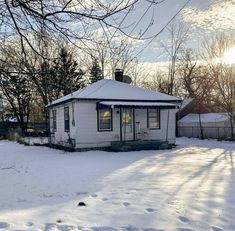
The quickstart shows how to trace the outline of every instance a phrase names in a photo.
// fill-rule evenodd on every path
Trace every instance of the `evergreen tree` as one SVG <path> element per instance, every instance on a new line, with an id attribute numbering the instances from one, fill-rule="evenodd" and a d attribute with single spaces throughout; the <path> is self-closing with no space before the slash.
<path id="1" fill-rule="evenodd" d="M 84 87 L 84 78 L 83 80 L 84 73 L 79 67 L 78 69 L 78 64 L 74 57 L 73 53 L 68 50 L 67 47 L 64 46 L 59 49 L 58 56 L 54 61 L 52 65 L 51 71 L 53 90 L 54 94 L 54 99 L 58 99 L 60 97 L 64 95 L 66 95 L 83 87 Z"/>
<path id="2" fill-rule="evenodd" d="M 103 79 L 102 74 L 101 68 L 100 67 L 98 63 L 98 61 L 95 57 L 92 61 L 92 66 L 90 70 L 90 83 L 93 83 L 99 80 Z"/>

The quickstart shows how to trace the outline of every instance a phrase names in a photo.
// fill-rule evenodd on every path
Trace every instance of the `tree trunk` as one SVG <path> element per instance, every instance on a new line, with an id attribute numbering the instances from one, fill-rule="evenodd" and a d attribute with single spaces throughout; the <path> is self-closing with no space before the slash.
<path id="1" fill-rule="evenodd" d="M 231 134 L 231 140 L 235 139 L 234 138 L 233 129 L 233 120 L 232 116 L 230 116 L 230 120 Z"/>

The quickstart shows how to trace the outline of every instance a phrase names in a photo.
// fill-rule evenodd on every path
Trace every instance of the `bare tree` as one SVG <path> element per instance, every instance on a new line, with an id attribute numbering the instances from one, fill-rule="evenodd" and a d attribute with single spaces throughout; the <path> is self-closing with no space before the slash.
<path id="1" fill-rule="evenodd" d="M 225 51 L 229 49 L 235 45 L 235 37 L 231 35 L 220 35 L 206 41 L 204 45 L 205 49 L 203 56 L 206 61 L 215 84 L 214 85 L 215 91 L 213 99 L 216 105 L 221 110 L 227 112 L 230 118 L 231 139 L 234 139 L 235 110 L 235 69 L 234 64 L 226 63 L 224 57 Z"/>
<path id="2" fill-rule="evenodd" d="M 201 115 L 202 111 L 201 104 L 206 104 L 208 107 L 211 102 L 211 97 L 213 93 L 214 89 L 214 78 L 210 74 L 209 70 L 205 64 L 199 65 L 197 55 L 195 55 L 195 51 L 189 50 L 185 50 L 182 54 L 179 68 L 178 69 L 180 78 L 180 82 L 183 90 L 182 93 L 183 98 L 192 98 L 197 101 L 198 109 L 197 107 L 199 118 L 200 138 L 202 139 L 204 138 L 202 125 L 201 120 Z"/>
<path id="3" fill-rule="evenodd" d="M 175 76 L 176 74 L 177 69 L 176 64 L 177 66 L 177 61 L 179 61 L 180 52 L 181 52 L 188 37 L 188 35 L 189 29 L 183 25 L 184 24 L 178 22 L 174 19 L 169 25 L 167 28 L 167 32 L 169 36 L 169 40 L 165 42 L 161 43 L 169 59 L 169 64 L 168 83 L 168 94 L 173 95 L 174 91 Z"/>
<path id="4" fill-rule="evenodd" d="M 0 88 L 6 99 L 10 105 L 16 117 L 20 127 L 23 135 L 27 132 L 27 128 L 29 120 L 29 116 L 31 108 L 32 90 L 32 84 L 30 80 L 30 76 L 24 71 L 22 63 L 23 63 L 22 54 L 18 53 L 17 55 L 16 51 L 8 47 L 5 50 L 5 55 L 1 57 L 0 64 Z"/>

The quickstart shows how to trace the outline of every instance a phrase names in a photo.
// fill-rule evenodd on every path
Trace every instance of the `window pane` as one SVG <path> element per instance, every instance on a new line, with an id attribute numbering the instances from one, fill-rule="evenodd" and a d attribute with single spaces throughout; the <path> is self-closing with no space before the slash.
<path id="1" fill-rule="evenodd" d="M 69 131 L 70 128 L 69 123 L 70 125 L 69 118 L 69 107 L 65 107 L 64 110 L 64 125 L 65 131 Z"/>
<path id="2" fill-rule="evenodd" d="M 102 130 L 111 130 L 111 120 L 112 122 L 111 118 L 112 114 L 111 116 L 111 109 L 100 109 L 99 112 L 99 129 Z"/>
<path id="3" fill-rule="evenodd" d="M 100 118 L 104 118 L 111 117 L 111 111 L 109 110 L 101 110 L 100 113 Z"/>
<path id="4" fill-rule="evenodd" d="M 56 110 L 53 110 L 52 112 L 53 116 L 52 114 L 53 118 L 53 129 L 55 132 L 56 128 Z"/>
<path id="5" fill-rule="evenodd" d="M 132 124 L 132 110 L 130 109 L 125 109 L 122 114 L 122 122 L 128 124 Z"/>
<path id="6" fill-rule="evenodd" d="M 148 114 L 149 129 L 150 128 L 160 128 L 160 122 L 159 113 L 159 109 L 149 109 Z"/>

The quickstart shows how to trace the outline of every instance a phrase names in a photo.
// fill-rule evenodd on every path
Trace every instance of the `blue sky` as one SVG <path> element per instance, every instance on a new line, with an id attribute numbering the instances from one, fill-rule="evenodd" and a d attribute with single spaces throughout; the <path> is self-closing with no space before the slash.
<path id="1" fill-rule="evenodd" d="M 187 46 L 197 48 L 206 37 L 209 37 L 215 34 L 224 33 L 235 33 L 235 0 L 192 0 L 180 13 L 176 18 L 190 28 L 190 37 Z M 151 7 L 134 32 L 137 33 L 145 28 L 151 20 L 154 11 L 153 24 L 146 34 L 146 37 L 153 35 L 160 31 L 172 17 L 188 0 L 165 0 L 162 4 Z M 160 43 L 166 41 L 168 37 L 167 33 L 165 31 L 154 39 L 148 47 L 142 52 L 140 57 L 143 62 L 153 62 L 164 61 L 163 56 L 158 55 L 163 52 L 159 49 Z M 148 7 L 148 3 L 142 0 L 136 7 L 135 11 L 131 14 L 127 20 L 129 22 L 136 21 Z M 144 47 L 147 41 L 140 43 Z"/>

